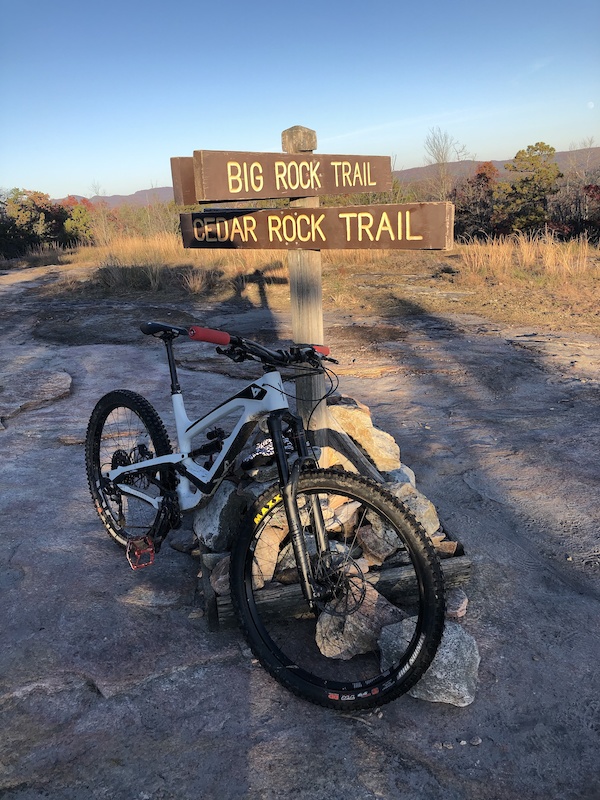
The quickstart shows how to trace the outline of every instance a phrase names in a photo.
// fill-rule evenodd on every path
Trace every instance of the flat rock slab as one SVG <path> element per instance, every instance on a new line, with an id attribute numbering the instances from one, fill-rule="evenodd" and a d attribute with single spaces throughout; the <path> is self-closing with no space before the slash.
<path id="1" fill-rule="evenodd" d="M 31 369 L 33 370 L 6 371 L 0 372 L 0 419 L 9 419 L 23 411 L 36 408 L 66 397 L 71 393 L 72 378 L 67 372 L 47 370 Z"/>
<path id="2" fill-rule="evenodd" d="M 434 503 L 446 530 L 462 541 L 473 562 L 466 613 L 459 624 L 475 638 L 481 658 L 475 700 L 464 708 L 403 697 L 378 711 L 341 714 L 311 705 L 286 692 L 251 658 L 237 629 L 211 633 L 195 594 L 200 561 L 165 544 L 152 568 L 131 572 L 122 550 L 104 533 L 87 491 L 82 443 L 90 413 L 100 395 L 122 386 L 146 395 L 173 430 L 163 345 L 139 334 L 139 323 L 148 318 L 196 322 L 253 337 L 287 338 L 290 320 L 249 304 L 203 305 L 197 298 L 181 302 L 153 298 L 93 299 L 34 293 L 44 270 L 0 276 L 1 414 L 10 421 L 1 432 L 0 519 L 2 540 L 0 646 L 0 795 L 3 800 L 249 799 L 358 800 L 421 797 L 433 800 L 591 800 L 599 797 L 600 663 L 598 578 L 600 386 L 596 355 L 599 342 L 577 334 L 509 329 L 472 317 L 414 313 L 397 319 L 353 319 L 341 308 L 326 313 L 327 342 L 347 370 L 340 389 L 370 406 L 375 424 L 394 436 L 416 477 L 416 486 Z M 196 417 L 245 385 L 244 374 L 226 360 L 227 373 L 217 374 L 215 349 L 191 342 L 175 349 L 191 368 L 179 372 Z M 53 375 L 66 383 L 45 395 L 43 375 Z M 31 382 L 16 390 L 16 376 L 26 372 Z"/>

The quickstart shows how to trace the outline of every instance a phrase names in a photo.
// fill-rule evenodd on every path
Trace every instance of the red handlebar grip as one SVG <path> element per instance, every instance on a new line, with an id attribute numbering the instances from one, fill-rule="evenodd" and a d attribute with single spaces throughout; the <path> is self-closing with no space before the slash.
<path id="1" fill-rule="evenodd" d="M 325 356 L 329 356 L 330 352 L 331 352 L 329 347 L 322 345 L 313 345 L 313 349 L 318 352 Z"/>
<path id="2" fill-rule="evenodd" d="M 188 332 L 189 338 L 196 341 L 200 341 L 220 345 L 229 345 L 231 336 L 226 332 L 201 327 L 193 325 L 189 327 Z"/>

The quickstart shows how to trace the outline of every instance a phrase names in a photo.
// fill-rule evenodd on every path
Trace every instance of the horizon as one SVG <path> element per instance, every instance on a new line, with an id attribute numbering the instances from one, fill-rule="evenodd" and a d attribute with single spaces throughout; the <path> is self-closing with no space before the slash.
<path id="1" fill-rule="evenodd" d="M 0 187 L 39 190 L 53 197 L 134 194 L 140 186 L 163 187 L 171 184 L 170 157 L 190 155 L 197 149 L 281 153 L 281 131 L 298 124 L 317 132 L 317 154 L 388 155 L 395 171 L 425 166 L 425 138 L 434 127 L 443 130 L 478 161 L 511 160 L 519 150 L 541 141 L 562 152 L 598 136 L 600 54 L 596 40 L 600 19 L 600 7 L 591 0 L 579 0 L 567 17 L 557 0 L 550 0 L 540 15 L 539 2 L 510 0 L 499 10 L 478 5 L 451 8 L 435 0 L 424 15 L 383 0 L 364 8 L 355 1 L 305 4 L 301 15 L 286 6 L 266 1 L 257 8 L 237 1 L 196 21 L 184 3 L 170 4 L 168 11 L 155 0 L 84 7 L 71 0 L 56 8 L 34 1 L 32 5 L 11 4 L 4 14 L 5 42 L 1 52 L 0 88 L 6 120 L 0 135 Z M 202 36 L 202 21 L 210 22 L 210 36 Z"/>
<path id="2" fill-rule="evenodd" d="M 162 186 L 154 186 L 135 190 L 127 194 L 119 193 L 110 194 L 106 193 L 98 195 L 90 195 L 86 196 L 73 193 L 68 194 L 61 197 L 52 197 L 51 200 L 55 202 L 61 202 L 65 200 L 70 196 L 78 198 L 82 197 L 88 200 L 96 200 L 120 198 L 127 199 L 138 195 L 147 194 L 152 195 L 153 192 L 162 192 L 167 189 L 173 191 L 172 181 Z M 568 156 L 572 153 L 583 152 L 590 150 L 600 151 L 600 146 L 594 143 L 588 148 L 584 148 L 565 151 L 556 151 L 555 155 L 560 162 L 560 156 Z M 412 172 L 418 170 L 425 170 L 429 167 L 434 168 L 435 165 L 420 165 L 422 166 L 410 167 L 403 170 L 399 170 L 392 168 L 392 176 L 404 172 Z M 461 164 L 466 165 L 477 165 L 485 162 L 482 160 L 476 159 L 472 160 L 468 159 L 464 159 L 460 161 L 452 161 L 447 163 L 450 167 Z M 512 159 L 497 159 L 493 158 L 484 160 L 494 164 L 502 164 L 512 161 Z M 600 167 L 600 156 L 592 162 L 594 167 Z M 509 181 L 512 174 L 499 173 Z M 415 182 L 418 183 L 420 179 L 416 177 Z M 316 155 L 320 154 L 316 151 Z"/>

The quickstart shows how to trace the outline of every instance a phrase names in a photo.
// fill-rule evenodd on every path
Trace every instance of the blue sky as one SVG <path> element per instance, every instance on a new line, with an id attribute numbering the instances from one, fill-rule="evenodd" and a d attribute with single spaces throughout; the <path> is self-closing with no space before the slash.
<path id="1" fill-rule="evenodd" d="M 145 0 L 63 0 L 59 3 L 16 0 L 0 0 L 0 188 L 37 189 L 57 198 L 67 195 L 120 194 L 171 184 L 169 157 L 191 154 L 196 149 L 280 152 L 282 129 L 301 124 L 317 131 L 319 153 L 391 155 L 396 169 L 423 165 L 425 137 L 434 126 L 447 132 L 479 160 L 512 158 L 518 150 L 541 140 L 561 151 L 592 136 L 600 146 L 600 4 L 595 0 L 570 2 L 522 0 L 403 3 L 398 0 L 306 0 L 300 4 L 273 1 L 206 3 Z"/>

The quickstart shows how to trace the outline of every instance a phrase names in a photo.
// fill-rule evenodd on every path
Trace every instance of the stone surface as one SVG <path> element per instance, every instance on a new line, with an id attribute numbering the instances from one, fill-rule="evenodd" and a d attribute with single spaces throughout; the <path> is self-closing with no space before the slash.
<path id="1" fill-rule="evenodd" d="M 419 487 L 435 504 L 449 532 L 460 536 L 474 562 L 468 618 L 482 655 L 476 701 L 464 708 L 399 698 L 379 712 L 340 713 L 314 707 L 286 691 L 244 653 L 239 631 L 211 633 L 199 609 L 195 560 L 164 545 L 152 568 L 131 572 L 121 548 L 108 538 L 91 504 L 84 477 L 82 450 L 57 441 L 82 442 L 91 409 L 103 392 L 123 385 L 149 397 L 172 431 L 167 371 L 161 344 L 139 335 L 136 324 L 148 318 L 201 323 L 255 338 L 257 329 L 280 339 L 287 335 L 286 318 L 270 308 L 172 300 L 167 296 L 84 299 L 75 293 L 33 295 L 29 268 L 0 275 L 0 339 L 3 365 L 18 363 L 73 375 L 72 393 L 52 404 L 22 411 L 1 430 L 0 501 L 4 555 L 0 660 L 0 795 L 7 800 L 184 800 L 245 798 L 323 800 L 422 798 L 428 800 L 591 800 L 600 797 L 598 766 L 599 673 L 598 566 L 589 560 L 597 551 L 600 418 L 598 414 L 599 360 L 580 375 L 576 355 L 588 334 L 538 330 L 534 350 L 524 348 L 532 329 L 509 341 L 501 324 L 462 315 L 418 312 L 419 297 L 401 285 L 414 312 L 391 323 L 403 338 L 389 342 L 377 320 L 366 330 L 383 348 L 362 350 L 344 308 L 326 311 L 327 340 L 339 360 L 346 391 L 366 401 L 401 445 L 404 458 L 417 472 Z M 208 346 L 177 340 L 176 351 L 194 353 L 200 372 L 179 371 L 200 415 L 256 376 L 255 365 L 230 363 Z M 181 591 L 179 606 L 125 604 L 121 601 L 137 586 Z M 553 353 L 543 351 L 542 339 L 556 343 Z M 372 367 L 389 371 L 374 381 Z"/>
<path id="2" fill-rule="evenodd" d="M 230 556 L 225 556 L 224 558 L 217 562 L 210 575 L 210 583 L 216 595 L 223 595 L 229 593 L 230 589 L 229 576 L 230 560 Z"/>
<path id="3" fill-rule="evenodd" d="M 0 419 L 9 419 L 28 409 L 33 409 L 68 396 L 71 391 L 72 378 L 68 372 L 39 369 L 0 371 Z"/>
<path id="4" fill-rule="evenodd" d="M 361 446 L 375 465 L 379 471 L 392 471 L 400 468 L 400 449 L 394 438 L 388 433 L 377 428 L 373 424 L 370 411 L 367 406 L 345 395 L 340 396 L 336 395 L 328 400 L 328 409 L 338 423 L 351 438 Z"/>
<path id="5" fill-rule="evenodd" d="M 410 483 L 396 484 L 386 483 L 386 488 L 396 497 L 407 506 L 421 524 L 430 537 L 440 528 L 440 521 L 435 507 L 430 500 Z"/>
<path id="6" fill-rule="evenodd" d="M 208 504 L 194 512 L 193 528 L 198 540 L 204 543 L 208 549 L 214 552 L 221 552 L 230 550 L 233 539 L 239 528 L 240 523 L 247 509 L 248 503 L 246 498 L 237 492 L 237 486 L 233 483 L 226 480 L 220 486 Z"/>
<path id="7" fill-rule="evenodd" d="M 446 621 L 445 628 L 441 644 L 431 665 L 423 677 L 408 693 L 415 698 L 436 703 L 445 703 L 460 707 L 468 706 L 474 701 L 478 683 L 478 674 L 480 659 L 478 647 L 474 638 L 458 622 Z M 402 634 L 408 641 L 415 627 L 414 619 L 410 618 L 402 623 Z"/>
<path id="8" fill-rule="evenodd" d="M 377 641 L 382 628 L 395 622 L 399 622 L 404 616 L 403 612 L 390 603 L 370 584 L 366 584 L 366 593 L 361 605 L 355 612 L 344 617 L 330 614 L 326 612 L 321 613 L 316 626 L 316 642 L 321 652 L 327 657 L 347 660 L 358 654 L 371 652 L 377 650 Z"/>

